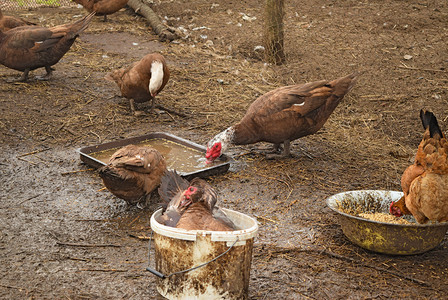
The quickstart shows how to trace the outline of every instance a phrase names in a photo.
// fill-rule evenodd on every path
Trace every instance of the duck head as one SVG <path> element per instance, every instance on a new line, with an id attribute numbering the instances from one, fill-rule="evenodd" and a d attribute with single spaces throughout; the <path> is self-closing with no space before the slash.
<path id="1" fill-rule="evenodd" d="M 182 210 L 186 209 L 187 207 L 198 200 L 198 195 L 200 199 L 200 197 L 198 194 L 199 190 L 198 188 L 193 186 L 189 186 L 183 193 L 182 197 L 181 195 L 181 200 L 178 205 Z"/>
<path id="2" fill-rule="evenodd" d="M 234 127 L 230 127 L 225 130 L 219 133 L 213 138 L 209 141 L 207 145 L 206 156 L 206 164 L 212 163 L 213 161 L 219 157 L 227 150 L 228 146 L 232 143 L 234 134 Z"/>

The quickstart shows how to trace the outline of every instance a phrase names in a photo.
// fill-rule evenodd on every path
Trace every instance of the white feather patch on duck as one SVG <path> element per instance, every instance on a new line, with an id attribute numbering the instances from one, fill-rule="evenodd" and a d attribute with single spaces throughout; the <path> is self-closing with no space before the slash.
<path id="1" fill-rule="evenodd" d="M 164 74 L 163 69 L 163 63 L 159 61 L 153 61 L 151 65 L 151 76 L 149 84 L 149 90 L 151 94 L 153 97 L 157 95 L 157 93 L 162 85 L 163 81 Z"/>

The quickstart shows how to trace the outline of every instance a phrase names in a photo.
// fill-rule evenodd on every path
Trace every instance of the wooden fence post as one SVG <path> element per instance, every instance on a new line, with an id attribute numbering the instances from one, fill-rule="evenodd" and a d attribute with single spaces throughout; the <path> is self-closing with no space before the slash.
<path id="1" fill-rule="evenodd" d="M 278 65 L 285 63 L 284 44 L 283 27 L 284 5 L 284 0 L 265 0 L 265 25 L 264 36 L 265 58 L 266 62 L 272 63 Z"/>

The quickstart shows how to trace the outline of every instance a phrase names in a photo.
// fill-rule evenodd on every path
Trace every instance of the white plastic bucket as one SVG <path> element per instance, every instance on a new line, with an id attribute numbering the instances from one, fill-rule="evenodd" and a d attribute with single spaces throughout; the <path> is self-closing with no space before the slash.
<path id="1" fill-rule="evenodd" d="M 153 243 L 155 251 L 155 271 L 165 275 L 157 278 L 157 291 L 164 297 L 170 299 L 247 299 L 252 256 L 253 242 L 258 230 L 257 222 L 252 218 L 244 214 L 231 210 L 223 209 L 227 215 L 234 223 L 238 230 L 234 231 L 212 231 L 186 230 L 162 225 L 155 220 L 162 212 L 161 208 L 153 214 L 150 221 L 154 236 Z M 212 261 L 212 262 L 190 271 L 180 272 L 203 264 Z"/>

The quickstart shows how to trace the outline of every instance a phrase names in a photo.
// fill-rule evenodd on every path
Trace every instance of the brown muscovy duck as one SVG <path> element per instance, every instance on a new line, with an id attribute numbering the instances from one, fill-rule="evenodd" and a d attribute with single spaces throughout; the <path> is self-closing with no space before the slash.
<path id="1" fill-rule="evenodd" d="M 0 8 L 0 31 L 4 32 L 19 26 L 30 26 L 35 25 L 37 24 L 28 21 L 21 18 L 14 17 L 12 16 L 4 15 Z"/>
<path id="2" fill-rule="evenodd" d="M 129 0 L 72 0 L 77 3 L 81 5 L 89 12 L 96 12 L 96 15 L 104 16 L 104 21 L 107 21 L 107 15 L 113 14 L 126 6 Z"/>
<path id="3" fill-rule="evenodd" d="M 37 26 L 22 26 L 14 28 L 5 32 L 0 32 L 0 63 L 9 68 L 24 72 L 19 81 L 27 81 L 29 71 L 44 67 L 47 72 L 45 76 L 38 78 L 44 80 L 49 79 L 52 72 L 51 66 L 55 65 L 69 50 L 72 45 L 81 32 L 87 28 L 94 14 L 92 13 L 77 21 L 71 24 L 66 24 L 48 28 Z"/>
<path id="4" fill-rule="evenodd" d="M 189 184 L 187 180 L 182 178 L 174 171 L 167 171 L 163 179 L 159 190 L 159 194 L 165 203 L 165 208 L 163 214 L 158 218 L 158 222 L 165 225 L 188 230 L 235 231 L 235 226 L 233 223 L 220 208 L 215 205 L 217 201 L 217 195 L 215 191 L 205 180 L 198 178 L 194 178 Z"/>
<path id="5" fill-rule="evenodd" d="M 414 163 L 406 168 L 401 179 L 401 184 L 404 195 L 399 201 L 390 203 L 390 213 L 398 217 L 411 214 L 414 216 L 418 223 L 427 223 L 429 220 L 434 221 L 444 222 L 448 221 L 448 141 L 439 126 L 436 117 L 432 112 L 421 110 L 420 117 L 425 131 L 417 151 Z"/>
<path id="6" fill-rule="evenodd" d="M 316 133 L 324 124 L 337 106 L 354 85 L 359 73 L 355 73 L 332 81 L 323 80 L 299 85 L 294 85 L 277 88 L 257 98 L 249 107 L 245 115 L 240 122 L 219 133 L 208 142 L 207 147 L 206 158 L 208 163 L 213 161 L 226 151 L 230 145 L 243 145 L 264 142 L 273 143 L 276 152 L 279 148 L 281 143 L 285 144 L 282 156 L 288 156 L 290 152 L 290 142 L 299 138 Z"/>
<path id="7" fill-rule="evenodd" d="M 99 174 L 108 190 L 113 194 L 131 204 L 147 204 L 150 198 L 152 191 L 156 189 L 159 185 L 162 177 L 166 169 L 166 162 L 162 155 L 154 148 L 147 146 L 137 146 L 131 144 L 117 150 L 111 157 L 108 164 L 99 169 Z"/>
<path id="8" fill-rule="evenodd" d="M 125 68 L 118 69 L 111 72 L 105 76 L 105 79 L 116 82 L 121 91 L 122 96 L 129 99 L 132 113 L 136 114 L 134 102 L 140 103 L 152 100 L 151 110 L 153 110 L 155 105 L 155 98 L 165 86 L 169 80 L 170 74 L 169 70 L 166 64 L 165 58 L 160 53 L 152 53 L 146 55 L 139 61 Z"/>

